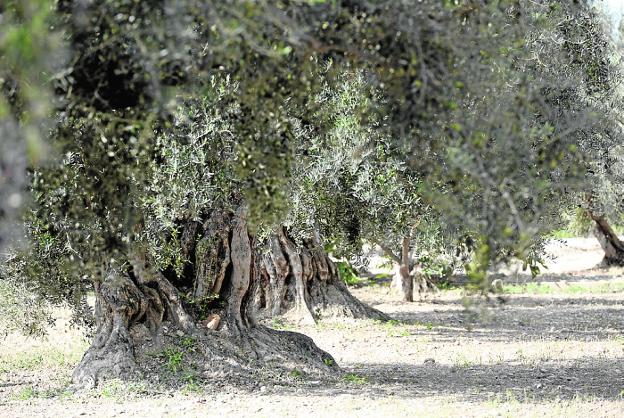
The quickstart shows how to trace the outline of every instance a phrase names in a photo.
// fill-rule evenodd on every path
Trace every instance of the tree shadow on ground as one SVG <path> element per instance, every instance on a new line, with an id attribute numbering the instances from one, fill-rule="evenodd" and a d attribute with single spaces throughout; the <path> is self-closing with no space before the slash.
<path id="1" fill-rule="evenodd" d="M 546 299 L 527 296 L 513 296 L 505 303 L 488 309 L 487 315 L 477 306 L 467 310 L 460 300 L 446 301 L 437 305 L 433 310 L 423 311 L 397 312 L 392 313 L 393 318 L 407 325 L 426 325 L 429 330 L 423 332 L 437 337 L 453 339 L 459 336 L 468 336 L 474 338 L 483 338 L 490 341 L 547 340 L 559 340 L 576 339 L 591 340 L 612 338 L 620 333 L 624 328 L 624 305 L 619 301 L 602 298 L 568 298 Z"/>
<path id="2" fill-rule="evenodd" d="M 417 397 L 452 395 L 472 401 L 483 401 L 492 400 L 499 396 L 527 401 L 542 401 L 583 397 L 589 397 L 612 400 L 621 396 L 624 389 L 622 378 L 624 370 L 624 359 L 617 360 L 591 357 L 586 357 L 570 362 L 541 362 L 537 365 L 505 363 L 489 365 L 476 365 L 454 366 L 433 363 L 420 365 L 406 364 L 365 364 L 349 367 L 348 371 L 355 373 L 366 378 L 368 382 L 359 388 L 327 388 L 338 393 L 359 393 L 380 396 Z M 314 394 L 314 388 L 310 394 Z"/>

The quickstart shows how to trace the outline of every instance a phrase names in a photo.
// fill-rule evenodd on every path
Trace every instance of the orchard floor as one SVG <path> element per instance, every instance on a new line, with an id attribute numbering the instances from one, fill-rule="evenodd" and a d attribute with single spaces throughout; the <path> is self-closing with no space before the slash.
<path id="1" fill-rule="evenodd" d="M 176 389 L 154 390 L 150 381 L 127 384 L 115 380 L 87 393 L 75 394 L 66 390 L 72 369 L 87 345 L 83 336 L 59 320 L 47 341 L 28 340 L 14 335 L 0 342 L 0 417 L 27 416 L 185 416 L 252 416 L 256 417 L 303 416 L 330 417 L 429 416 L 434 417 L 457 416 L 561 416 L 624 417 L 624 269 L 592 269 L 600 260 L 600 251 L 593 239 L 571 239 L 564 243 L 552 243 L 548 248 L 555 258 L 549 263 L 550 269 L 535 283 L 525 276 L 507 272 L 503 296 L 492 299 L 491 306 L 465 308 L 461 290 L 445 290 L 423 302 L 401 303 L 386 286 L 372 285 L 351 289 L 356 296 L 393 316 L 395 320 L 385 324 L 372 321 L 323 322 L 315 326 L 298 327 L 274 320 L 273 326 L 300 331 L 312 337 L 319 346 L 333 355 L 345 372 L 337 382 L 314 381 L 293 370 L 290 381 L 275 383 L 263 380 L 251 382 L 246 387 L 206 386 L 190 381 Z"/>

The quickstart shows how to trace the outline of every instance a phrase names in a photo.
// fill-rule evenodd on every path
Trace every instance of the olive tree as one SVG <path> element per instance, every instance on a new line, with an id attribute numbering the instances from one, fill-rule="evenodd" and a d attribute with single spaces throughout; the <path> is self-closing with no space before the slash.
<path id="1" fill-rule="evenodd" d="M 153 373 L 154 353 L 189 336 L 198 346 L 197 366 L 209 373 L 251 370 L 260 363 L 282 370 L 297 367 L 307 372 L 331 373 L 337 370 L 334 360 L 303 335 L 269 329 L 259 324 L 259 318 L 286 312 L 310 321 L 324 312 L 386 318 L 349 295 L 323 245 L 340 239 L 350 245 L 362 239 L 409 236 L 417 222 L 431 216 L 455 235 L 471 237 L 476 257 L 465 267 L 478 286 L 487 286 L 487 264 L 515 255 L 532 262 L 535 238 L 548 227 L 552 209 L 561 201 L 563 187 L 576 187 L 577 158 L 567 154 L 591 122 L 592 102 L 580 101 L 574 115 L 559 104 L 566 87 L 584 82 L 580 69 L 557 73 L 570 59 L 547 42 L 561 18 L 574 27 L 585 7 L 572 2 L 560 8 L 533 2 L 343 1 L 180 1 L 136 2 L 117 0 L 91 2 L 63 0 L 50 20 L 64 36 L 69 54 L 64 69 L 52 77 L 58 104 L 50 137 L 59 158 L 33 170 L 30 185 L 34 202 L 25 219 L 31 250 L 14 255 L 1 274 L 31 288 L 46 301 L 72 304 L 78 321 L 86 318 L 85 294 L 95 292 L 95 338 L 74 374 L 76 385 L 91 385 L 106 377 Z"/>

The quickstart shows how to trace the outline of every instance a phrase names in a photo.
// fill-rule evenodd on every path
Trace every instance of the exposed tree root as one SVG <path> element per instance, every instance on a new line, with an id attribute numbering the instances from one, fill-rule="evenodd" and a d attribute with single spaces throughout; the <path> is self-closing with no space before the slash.
<path id="1" fill-rule="evenodd" d="M 74 372 L 73 380 L 76 387 L 91 387 L 106 378 L 129 378 L 156 373 L 165 352 L 172 347 L 182 347 L 194 368 L 205 375 L 231 373 L 251 376 L 253 370 L 266 366 L 273 370 L 287 370 L 295 368 L 303 372 L 330 375 L 339 370 L 331 356 L 318 348 L 310 338 L 297 333 L 274 330 L 258 325 L 256 318 L 284 314 L 292 319 L 314 322 L 317 318 L 336 315 L 363 318 L 389 319 L 386 315 L 365 305 L 353 297 L 339 277 L 336 267 L 320 247 L 310 242 L 297 246 L 283 229 L 271 240 L 268 253 L 257 248 L 247 230 L 245 212 L 241 209 L 235 214 L 215 214 L 202 225 L 190 225 L 182 235 L 182 252 L 196 262 L 186 268 L 183 277 L 171 276 L 171 272 L 162 272 L 150 265 L 149 257 L 137 250 L 129 256 L 132 268 L 125 271 L 113 270 L 100 282 L 95 285 L 97 331 L 93 342 Z M 192 342 L 192 350 L 187 346 Z"/>

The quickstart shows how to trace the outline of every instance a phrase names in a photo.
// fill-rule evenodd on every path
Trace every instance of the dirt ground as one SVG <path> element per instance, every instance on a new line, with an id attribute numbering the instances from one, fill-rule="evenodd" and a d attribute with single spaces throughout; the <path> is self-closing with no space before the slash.
<path id="1" fill-rule="evenodd" d="M 593 268 L 601 259 L 600 250 L 593 239 L 570 239 L 551 243 L 549 269 L 537 282 L 510 269 L 506 271 L 504 293 L 487 304 L 473 305 L 456 289 L 442 291 L 422 302 L 402 303 L 388 287 L 375 285 L 351 289 L 356 296 L 395 318 L 392 322 L 356 321 L 328 322 L 302 327 L 274 320 L 273 327 L 303 332 L 334 357 L 345 373 L 338 381 L 315 381 L 294 371 L 289 381 L 272 382 L 259 378 L 242 387 L 232 387 L 225 382 L 206 386 L 192 380 L 176 389 L 163 389 L 153 382 L 126 383 L 115 381 L 86 393 L 73 393 L 67 390 L 72 369 L 87 346 L 87 341 L 78 330 L 69 329 L 65 321 L 59 321 L 46 341 L 30 340 L 14 335 L 0 342 L 0 417 L 27 416 L 185 416 L 249 416 L 258 417 L 291 416 L 344 417 L 414 416 L 449 417 L 484 416 L 561 416 L 624 417 L 624 277 L 622 269 L 601 270 Z"/>

